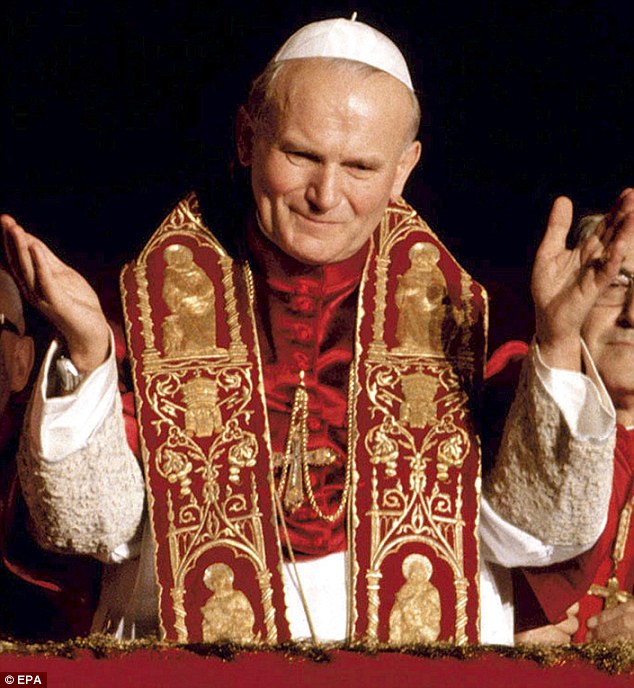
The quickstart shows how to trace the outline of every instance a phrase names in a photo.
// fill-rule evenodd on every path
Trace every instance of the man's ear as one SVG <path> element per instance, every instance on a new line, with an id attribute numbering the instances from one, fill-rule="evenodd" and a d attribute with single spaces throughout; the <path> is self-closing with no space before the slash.
<path id="1" fill-rule="evenodd" d="M 8 359 L 7 364 L 10 381 L 10 388 L 12 392 L 19 392 L 23 390 L 27 383 L 34 363 L 34 343 L 32 338 L 28 336 L 23 336 L 14 338 L 13 346 L 8 352 Z"/>
<path id="2" fill-rule="evenodd" d="M 391 193 L 391 199 L 393 200 L 401 196 L 405 185 L 412 171 L 420 159 L 421 151 L 421 145 L 419 141 L 413 141 L 406 147 L 401 156 L 397 165 L 397 169 Z"/>
<path id="3" fill-rule="evenodd" d="M 254 132 L 252 119 L 243 105 L 238 110 L 236 121 L 236 139 L 238 159 L 241 165 L 246 167 L 250 165 L 252 160 Z"/>

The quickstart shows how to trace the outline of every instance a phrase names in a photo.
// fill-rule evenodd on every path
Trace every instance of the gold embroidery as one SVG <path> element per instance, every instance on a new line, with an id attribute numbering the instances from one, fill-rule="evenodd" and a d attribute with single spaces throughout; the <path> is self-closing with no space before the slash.
<path id="1" fill-rule="evenodd" d="M 399 456 L 399 443 L 389 435 L 394 433 L 395 427 L 393 422 L 389 417 L 385 417 L 380 426 L 374 428 L 370 439 L 371 445 L 371 459 L 372 464 L 383 464 L 386 469 L 386 476 L 392 478 L 396 476 L 397 470 L 397 460 Z"/>
<path id="2" fill-rule="evenodd" d="M 139 365 L 144 393 L 137 392 L 138 408 L 149 407 L 152 419 L 145 429 L 155 446 L 151 452 L 142 436 L 144 459 L 168 484 L 176 484 L 178 489 L 166 489 L 167 548 L 171 578 L 162 572 L 159 579 L 168 583 L 174 617 L 173 626 L 166 629 L 163 614 L 161 620 L 166 635 L 175 635 L 178 642 L 188 642 L 191 633 L 200 634 L 200 621 L 190 620 L 199 630 L 188 630 L 187 577 L 207 551 L 224 547 L 242 560 L 259 587 L 265 642 L 276 643 L 277 636 L 271 572 L 268 567 L 258 489 L 252 469 L 258 457 L 268 458 L 268 439 L 255 434 L 250 400 L 258 394 L 239 325 L 235 279 L 249 276 L 233 270 L 231 260 L 202 224 L 195 196 L 191 195 L 176 207 L 152 238 L 133 266 L 143 348 L 134 363 L 136 385 Z M 163 346 L 156 346 L 153 324 L 164 307 L 151 293 L 148 262 L 156 253 L 166 259 L 162 297 L 170 312 L 162 322 Z M 193 254 L 184 241 L 200 247 L 211 260 L 218 260 L 222 273 L 223 292 L 215 295 L 211 281 L 193 259 Z M 228 350 L 217 346 L 215 327 L 215 298 L 222 298 L 230 338 Z M 127 316 L 126 325 L 129 338 L 134 322 Z M 152 510 L 156 498 L 151 492 L 148 499 Z M 227 471 L 229 480 L 225 485 L 220 472 Z M 193 490 L 194 477 L 200 486 Z M 127 294 L 122 276 L 122 293 Z M 163 489 L 156 484 L 152 491 Z"/>
<path id="3" fill-rule="evenodd" d="M 435 407 L 434 400 L 438 387 L 438 383 L 435 377 L 426 375 L 421 372 L 401 376 L 401 383 L 405 399 L 401 405 L 400 414 L 400 421 L 404 424 L 417 428 L 423 428 L 430 423 L 435 421 Z"/>
<path id="4" fill-rule="evenodd" d="M 194 261 L 191 249 L 179 244 L 172 244 L 164 250 L 163 255 L 166 264 L 162 294 L 165 302 L 171 312 L 163 321 L 162 327 L 164 352 L 169 356 L 185 355 L 214 349 L 216 345 L 215 318 L 215 298 L 213 285 L 210 279 Z"/>
<path id="5" fill-rule="evenodd" d="M 440 634 L 441 613 L 441 604 L 439 592 L 435 586 L 430 582 L 433 570 L 432 564 L 428 557 L 415 553 L 405 557 L 402 566 L 402 571 L 406 581 L 398 591 L 395 600 L 389 619 L 389 643 L 397 645 L 434 642 Z"/>
<path id="6" fill-rule="evenodd" d="M 275 613 L 272 605 L 271 570 L 267 568 L 262 527 L 271 523 L 263 520 L 257 501 L 265 498 L 249 468 L 268 459 L 268 433 L 255 433 L 248 403 L 251 398 L 263 399 L 263 387 L 252 373 L 253 359 L 248 357 L 236 303 L 247 291 L 252 323 L 253 285 L 247 265 L 241 272 L 201 224 L 193 195 L 179 205 L 144 250 L 135 267 L 140 331 L 146 346 L 134 365 L 143 364 L 139 376 L 145 389 L 136 398 L 143 407 L 151 407 L 153 417 L 148 426 L 155 434 L 157 450 L 150 456 L 142 438 L 146 462 L 151 462 L 166 481 L 177 484 L 166 491 L 167 550 L 173 582 L 162 572 L 161 576 L 171 595 L 178 641 L 188 641 L 187 614 L 191 615 L 190 623 L 200 634 L 202 606 L 188 607 L 186 577 L 215 546 L 227 548 L 251 570 L 260 587 L 260 600 L 252 599 L 253 609 L 261 602 L 267 643 L 276 643 Z M 405 204 L 399 204 L 381 224 L 376 275 L 365 275 L 368 294 L 376 283 L 374 305 L 362 297 L 358 313 L 374 308 L 371 324 L 373 337 L 366 351 L 357 337 L 357 353 L 363 361 L 364 383 L 360 390 L 358 366 L 352 366 L 349 393 L 349 443 L 368 442 L 367 459 L 374 473 L 371 511 L 359 514 L 351 498 L 347 529 L 351 533 L 350 624 L 356 623 L 355 594 L 358 576 L 367 575 L 370 621 L 368 640 L 376 639 L 382 562 L 414 543 L 421 543 L 449 566 L 438 575 L 452 574 L 456 595 L 456 643 L 465 642 L 467 589 L 474 590 L 464 574 L 462 543 L 462 477 L 451 468 L 460 465 L 458 447 L 448 444 L 441 462 L 438 447 L 451 418 L 462 428 L 467 408 L 455 371 L 474 370 L 473 353 L 462 349 L 448 362 L 445 350 L 421 357 L 417 350 L 385 343 L 386 301 L 391 249 L 412 232 L 420 233 L 422 223 Z M 146 262 L 152 251 L 164 252 L 173 231 L 181 245 L 200 246 L 222 269 L 222 285 L 212 297 L 219 303 L 230 333 L 218 330 L 227 348 L 222 350 L 215 341 L 199 352 L 184 348 L 169 354 L 152 321 L 177 314 L 167 303 L 150 304 Z M 353 534 L 361 518 L 371 517 L 372 562 L 361 571 L 354 553 Z M 434 400 L 437 412 L 424 427 L 416 407 L 422 376 L 440 378 Z M 368 401 L 369 432 L 360 440 L 354 411 L 357 394 Z M 211 407 L 212 392 L 185 396 L 185 385 L 197 376 L 216 385 L 217 400 Z M 339 510 L 326 518 L 341 516 L 351 484 L 358 484 L 359 474 L 351 458 L 346 466 L 346 486 Z M 191 409 L 204 400 L 205 419 L 186 422 L 184 417 Z M 396 470 L 399 461 L 405 461 L 406 476 L 399 482 Z M 456 331 L 461 324 L 455 317 L 456 324 L 441 323 L 441 330 Z M 462 458 L 471 450 L 469 434 L 465 434 Z M 442 305 L 447 321 L 450 308 L 460 310 L 460 303 Z M 191 490 L 191 480 L 201 476 L 203 487 Z M 176 327 L 173 350 L 182 346 Z M 462 296 L 470 283 L 461 275 Z M 390 282 L 390 300 L 393 305 L 396 286 Z M 451 483 L 446 490 L 440 483 L 444 474 Z M 220 480 L 222 471 L 228 471 L 229 483 Z M 396 229 L 385 230 L 396 215 Z M 468 323 L 462 327 L 462 338 L 469 335 Z M 437 243 L 436 237 L 426 228 L 422 231 Z M 437 475 L 425 468 L 438 464 Z M 200 433 L 213 426 L 202 442 Z M 308 465 L 303 464 L 305 486 Z"/>
<path id="7" fill-rule="evenodd" d="M 398 276 L 398 284 L 395 294 L 395 300 L 399 312 L 396 330 L 396 337 L 399 342 L 397 350 L 406 353 L 442 355 L 443 351 L 442 331 L 446 312 L 444 301 L 447 293 L 446 281 L 441 269 L 437 265 L 440 255 L 438 249 L 431 243 L 416 242 L 410 249 L 408 255 L 411 262 L 410 268 L 402 275 Z"/>
<path id="8" fill-rule="evenodd" d="M 388 556 L 395 554 L 406 543 L 420 542 L 431 548 L 439 558 L 447 562 L 453 573 L 456 596 L 456 643 L 461 644 L 467 641 L 465 630 L 467 622 L 466 605 L 469 582 L 465 576 L 462 543 L 464 523 L 462 515 L 462 478 L 460 474 L 451 481 L 455 494 L 441 490 L 441 483 L 451 480 L 450 468 L 460 468 L 471 447 L 469 436 L 456 422 L 465 417 L 468 398 L 459 386 L 455 370 L 448 361 L 418 362 L 416 375 L 425 375 L 438 381 L 437 398 L 434 408 L 440 417 L 429 425 L 421 435 L 416 435 L 400 419 L 399 409 L 402 405 L 395 393 L 402 381 L 402 364 L 383 356 L 383 362 L 367 363 L 367 388 L 376 413 L 382 417 L 382 421 L 370 429 L 366 437 L 366 445 L 373 468 L 371 522 L 372 531 L 371 566 L 366 572 L 369 616 L 367 641 L 376 642 L 378 637 L 381 567 Z M 396 461 L 404 461 L 408 467 L 408 483 L 404 484 L 396 477 Z M 426 465 L 435 460 L 437 468 L 437 482 L 430 482 Z M 380 466 L 384 466 L 385 478 L 393 480 L 392 487 L 376 473 Z"/>
<path id="9" fill-rule="evenodd" d="M 460 644 L 467 643 L 467 601 L 477 583 L 467 579 L 464 543 L 463 491 L 471 498 L 472 486 L 465 490 L 460 470 L 467 456 L 478 451 L 465 427 L 469 417 L 468 398 L 464 383 L 474 381 L 475 361 L 471 347 L 472 309 L 466 309 L 460 300 L 470 301 L 473 281 L 460 269 L 461 290 L 455 303 L 450 299 L 444 274 L 438 265 L 439 253 L 433 242 L 415 241 L 408 250 L 411 266 L 400 277 L 391 298 L 388 293 L 388 274 L 391 269 L 391 251 L 397 243 L 422 230 L 436 242 L 436 237 L 407 205 L 391 208 L 381 224 L 374 274 L 366 276 L 376 284 L 372 323 L 372 338 L 363 372 L 364 384 L 369 404 L 363 411 L 376 421 L 368 430 L 363 443 L 371 464 L 371 508 L 363 515 L 351 509 L 352 527 L 362 517 L 370 518 L 371 546 L 369 565 L 365 569 L 368 615 L 365 640 L 371 644 L 378 642 L 382 571 L 383 563 L 409 545 L 430 547 L 437 559 L 446 563 L 452 576 L 455 593 L 455 635 L 444 639 Z M 398 306 L 396 346 L 386 344 L 386 307 L 392 297 Z M 357 555 L 353 549 L 351 565 L 353 576 L 358 566 Z M 452 342 L 459 333 L 461 346 L 453 347 Z M 350 616 L 356 619 L 357 611 L 353 605 Z"/>
<path id="10" fill-rule="evenodd" d="M 310 478 L 310 466 L 322 466 L 332 464 L 336 457 L 334 450 L 327 448 L 307 450 L 308 432 L 307 422 L 308 410 L 308 395 L 305 384 L 305 372 L 300 370 L 300 378 L 293 402 L 285 451 L 283 455 L 274 454 L 275 465 L 282 468 L 278 489 L 278 497 L 284 495 L 283 500 L 284 508 L 287 513 L 292 513 L 303 504 L 306 492 L 310 506 L 319 518 L 331 522 L 337 520 L 343 512 L 349 491 L 350 471 L 346 467 L 346 477 L 340 504 L 333 514 L 325 514 L 316 502 Z"/>
<path id="11" fill-rule="evenodd" d="M 202 437 L 210 436 L 222 430 L 222 417 L 217 404 L 218 400 L 218 391 L 215 381 L 202 377 L 199 372 L 198 375 L 181 386 L 185 403 L 185 430 L 188 435 L 194 435 Z"/>
<path id="12" fill-rule="evenodd" d="M 620 589 L 620 585 L 617 574 L 618 565 L 623 559 L 629 533 L 633 508 L 632 503 L 628 502 L 623 508 L 621 512 L 616 536 L 611 555 L 612 565 L 612 574 L 608 580 L 606 586 L 602 586 L 597 584 L 592 584 L 588 590 L 588 594 L 604 598 L 604 609 L 611 609 L 634 598 L 634 595 L 626 591 Z"/>
<path id="13" fill-rule="evenodd" d="M 229 566 L 223 563 L 209 565 L 205 570 L 203 579 L 205 586 L 213 593 L 201 608 L 202 617 L 202 634 L 204 642 L 216 642 L 222 640 L 246 643 L 250 643 L 255 640 L 253 629 L 255 618 L 254 612 L 248 599 L 244 593 L 233 588 L 234 578 L 234 572 Z"/>

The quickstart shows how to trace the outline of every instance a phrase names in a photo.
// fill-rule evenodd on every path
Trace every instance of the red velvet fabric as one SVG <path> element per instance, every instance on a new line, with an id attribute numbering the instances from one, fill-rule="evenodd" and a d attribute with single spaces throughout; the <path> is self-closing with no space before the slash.
<path id="1" fill-rule="evenodd" d="M 80 685 L 95 688 L 177 688 L 208 688 L 212 686 L 255 688 L 274 686 L 280 688 L 371 688 L 378 686 L 384 688 L 484 688 L 506 686 L 517 686 L 523 688 L 560 688 L 567 685 L 577 688 L 629 688 L 632 684 L 632 674 L 628 671 L 618 674 L 609 673 L 580 658 L 561 659 L 549 666 L 537 661 L 514 659 L 497 654 L 492 649 L 470 659 L 456 659 L 437 648 L 434 659 L 393 652 L 379 652 L 369 655 L 356 651 L 334 651 L 319 655 L 316 661 L 278 652 L 242 652 L 226 657 L 204 657 L 185 649 L 172 647 L 168 649 L 97 653 L 86 650 L 76 651 L 74 657 L 32 655 L 3 652 L 0 656 L 0 672 L 23 672 L 22 684 L 26 685 L 25 673 L 48 672 L 39 679 L 51 688 Z M 15 677 L 14 686 L 18 685 L 19 678 Z"/>
<path id="2" fill-rule="evenodd" d="M 308 266 L 283 253 L 256 228 L 250 228 L 248 235 L 256 293 L 256 317 L 273 451 L 284 452 L 292 406 L 300 370 L 304 370 L 309 400 L 308 411 L 309 449 L 328 447 L 338 452 L 334 464 L 310 469 L 311 483 L 318 505 L 326 515 L 335 512 L 341 500 L 345 481 L 345 459 L 347 448 L 347 405 L 348 373 L 352 359 L 358 289 L 368 249 L 367 245 L 347 260 L 326 266 Z M 346 549 L 344 514 L 332 524 L 317 517 L 307 501 L 285 520 L 293 550 L 297 558 L 321 556 Z M 121 387 L 125 425 L 129 445 L 138 454 L 139 444 L 132 392 Z M 121 368 L 125 354 L 125 342 L 121 328 L 113 324 L 117 359 Z"/>
<path id="3" fill-rule="evenodd" d="M 613 484 L 607 524 L 597 543 L 587 552 L 568 561 L 546 567 L 525 568 L 515 573 L 516 630 L 525 630 L 548 622 L 556 623 L 566 618 L 566 611 L 576 600 L 580 602 L 579 621 L 579 630 L 572 639 L 576 642 L 583 642 L 587 628 L 586 623 L 589 618 L 602 610 L 604 601 L 600 597 L 586 594 L 593 582 L 604 587 L 612 572 L 611 554 L 622 508 L 634 497 L 634 430 L 628 430 L 619 424 L 617 428 Z M 526 354 L 528 347 L 522 342 L 509 342 L 494 352 L 487 365 L 487 377 L 493 383 L 510 371 L 514 374 L 504 379 L 504 385 L 515 387 L 520 366 L 514 365 Z M 625 550 L 623 561 L 619 564 L 618 573 L 621 588 L 631 592 L 634 588 L 634 536 L 630 533 Z"/>
<path id="4" fill-rule="evenodd" d="M 88 633 L 96 604 L 101 564 L 88 558 L 56 554 L 44 550 L 37 544 L 29 531 L 29 514 L 18 481 L 15 458 L 24 407 L 23 400 L 14 397 L 0 417 L 0 635 L 31 640 L 62 640 Z"/>
<path id="5" fill-rule="evenodd" d="M 326 514 L 335 512 L 341 500 L 345 479 L 345 459 L 347 448 L 347 397 L 349 368 L 352 360 L 358 289 L 368 249 L 367 245 L 350 258 L 340 263 L 322 266 L 306 266 L 281 251 L 256 228 L 252 228 L 248 236 L 256 289 L 256 315 L 273 451 L 284 452 L 294 397 L 301 369 L 305 372 L 305 382 L 309 397 L 308 410 L 309 449 L 327 447 L 337 451 L 337 459 L 329 466 L 310 468 L 311 484 L 319 507 Z M 320 556 L 346 549 L 344 514 L 332 524 L 317 517 L 306 499 L 304 504 L 285 519 L 295 555 Z"/>
<path id="6" fill-rule="evenodd" d="M 599 613 L 603 607 L 603 601 L 601 597 L 585 594 L 593 582 L 604 587 L 612 572 L 611 554 L 616 535 L 621 510 L 634 496 L 634 432 L 618 425 L 616 441 L 613 486 L 607 525 L 595 546 L 587 552 L 567 562 L 543 568 L 524 569 L 524 574 L 547 618 L 552 622 L 564 620 L 566 609 L 576 601 L 580 601 L 579 630 L 573 638 L 574 642 L 583 642 L 587 628 L 586 623 L 589 617 Z M 630 529 L 623 558 L 618 567 L 617 574 L 622 589 L 631 592 L 634 588 L 634 538 Z M 634 529 L 634 522 L 629 527 Z"/>
<path id="7" fill-rule="evenodd" d="M 512 340 L 504 344 L 495 350 L 487 362 L 485 370 L 485 381 L 499 374 L 508 367 L 509 363 L 521 360 L 527 355 L 529 347 L 526 343 L 522 341 Z"/>

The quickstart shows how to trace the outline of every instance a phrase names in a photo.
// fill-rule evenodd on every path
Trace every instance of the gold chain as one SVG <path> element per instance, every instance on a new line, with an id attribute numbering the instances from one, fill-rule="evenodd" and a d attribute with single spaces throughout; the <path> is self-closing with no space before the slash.
<path id="1" fill-rule="evenodd" d="M 304 371 L 300 371 L 300 381 L 296 391 L 292 409 L 282 471 L 276 494 L 281 499 L 286 487 L 293 462 L 292 455 L 297 449 L 295 443 L 297 434 L 299 434 L 299 450 L 301 458 L 302 478 L 310 506 L 319 518 L 331 523 L 339 519 L 345 509 L 350 490 L 352 474 L 351 459 L 347 457 L 344 484 L 340 504 L 333 514 L 325 514 L 317 503 L 310 479 L 307 445 L 308 435 L 307 423 L 308 411 L 308 395 L 304 382 L 305 375 Z M 247 264 L 244 271 L 249 302 L 254 307 L 256 294 L 252 273 Z M 353 365 L 351 366 L 348 390 L 348 435 L 351 436 L 352 394 Z"/>
<path id="2" fill-rule="evenodd" d="M 309 453 L 307 449 L 308 435 L 307 423 L 308 415 L 308 394 L 305 384 L 305 372 L 300 370 L 300 382 L 295 392 L 284 456 L 282 472 L 278 486 L 277 493 L 280 498 L 284 495 L 284 504 L 287 510 L 293 512 L 303 501 L 302 483 L 310 506 L 319 518 L 330 523 L 334 522 L 340 518 L 345 508 L 351 484 L 351 462 L 347 459 L 344 485 L 340 503 L 334 513 L 328 514 L 323 511 L 318 504 L 310 480 L 310 462 L 308 458 Z M 295 466 L 301 466 L 301 475 L 295 475 Z"/>
<path id="3" fill-rule="evenodd" d="M 619 516 L 619 520 L 616 534 L 611 554 L 612 570 L 611 575 L 608 579 L 606 586 L 601 586 L 593 583 L 588 590 L 588 594 L 598 596 L 604 598 L 604 605 L 605 609 L 613 608 L 623 603 L 632 598 L 632 595 L 626 591 L 620 590 L 620 584 L 618 578 L 618 565 L 623 559 L 630 529 L 633 507 L 631 500 L 623 508 Z"/>
<path id="4" fill-rule="evenodd" d="M 349 455 L 346 460 L 346 467 L 344 485 L 340 503 L 334 514 L 325 514 L 318 505 L 316 501 L 310 480 L 308 465 L 306 461 L 303 462 L 304 474 L 304 480 L 309 503 L 311 507 L 321 519 L 331 523 L 339 519 L 345 508 L 350 490 L 352 472 L 351 468 L 352 462 Z M 349 384 L 348 397 L 348 409 L 350 410 L 351 383 Z M 351 428 L 349 424 L 348 432 L 350 436 Z M 348 452 L 350 454 L 350 445 Z"/>

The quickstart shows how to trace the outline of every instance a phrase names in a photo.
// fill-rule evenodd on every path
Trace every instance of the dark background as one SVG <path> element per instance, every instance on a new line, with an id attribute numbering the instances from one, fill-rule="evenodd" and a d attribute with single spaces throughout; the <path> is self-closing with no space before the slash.
<path id="1" fill-rule="evenodd" d="M 1 28 L 0 210 L 11 213 L 84 273 L 110 302 L 121 263 L 135 255 L 179 197 L 227 163 L 232 145 L 232 116 L 249 83 L 289 33 L 307 21 L 359 12 L 359 19 L 382 29 L 403 48 L 422 98 L 424 156 L 406 194 L 466 268 L 489 289 L 492 296 L 491 345 L 496 345 L 507 337 L 530 337 L 533 320 L 527 290 L 531 261 L 553 198 L 561 192 L 572 197 L 578 210 L 604 209 L 625 185 L 634 183 L 632 165 L 634 100 L 632 96 L 633 12 L 628 2 L 530 2 L 477 1 L 463 5 L 435 0 L 423 2 L 294 2 L 275 0 L 260 4 L 183 0 L 111 0 L 107 2 L 4 1 Z"/>

